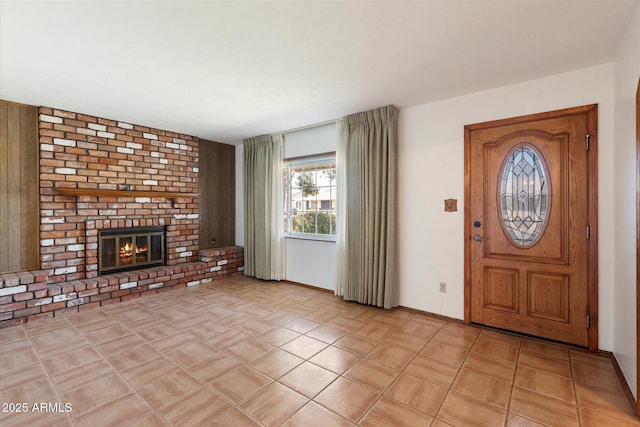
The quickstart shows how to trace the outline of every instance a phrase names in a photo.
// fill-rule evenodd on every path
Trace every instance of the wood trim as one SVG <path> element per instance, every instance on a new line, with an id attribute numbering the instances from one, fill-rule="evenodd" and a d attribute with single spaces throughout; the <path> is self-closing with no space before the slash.
<path id="1" fill-rule="evenodd" d="M 456 324 L 462 324 L 465 322 L 462 320 L 430 312 L 408 307 L 402 306 L 398 306 L 397 308 L 404 311 L 414 314 L 420 315 L 438 320 Z M 475 328 L 478 325 L 474 325 Z"/>
<path id="2" fill-rule="evenodd" d="M 139 197 L 162 198 L 197 198 L 199 194 L 195 193 L 167 192 L 165 191 L 138 191 L 95 189 L 62 188 L 61 188 L 54 188 L 60 195 L 69 196 L 90 196 L 101 197 L 105 196 L 118 197 Z"/>
<path id="3" fill-rule="evenodd" d="M 464 128 L 464 210 L 464 298 L 464 325 L 471 325 L 471 233 L 471 226 L 470 222 L 471 208 L 469 203 L 471 196 L 470 189 L 471 183 L 470 179 L 471 173 L 471 159 L 470 157 L 471 145 L 470 137 L 473 124 Z"/>
<path id="4" fill-rule="evenodd" d="M 287 280 L 282 280 L 283 283 L 291 284 L 291 285 L 303 287 L 319 291 L 325 293 L 329 293 L 333 295 L 334 291 L 330 289 L 323 288 L 311 285 L 305 284 L 298 282 Z"/>
<path id="5" fill-rule="evenodd" d="M 629 400 L 632 409 L 635 409 L 636 405 L 636 401 L 631 390 L 627 381 L 615 357 L 614 353 L 607 351 L 601 351 L 597 353 L 610 358 L 619 380 L 625 394 Z"/>
<path id="6" fill-rule="evenodd" d="M 597 109 L 597 103 L 588 105 L 540 113 L 533 114 L 529 115 L 497 120 L 467 125 L 465 125 L 465 130 L 468 129 L 470 131 L 515 124 L 540 120 L 552 119 L 560 116 L 587 113 L 594 109 Z"/>
<path id="7" fill-rule="evenodd" d="M 439 320 L 457 324 L 461 324 L 464 322 L 462 320 L 449 317 L 421 310 L 403 306 L 398 306 L 397 309 L 411 313 Z M 307 288 L 321 292 L 330 294 L 334 295 L 335 293 L 332 289 L 321 288 L 316 286 L 304 284 L 297 282 L 288 280 L 284 280 L 280 282 Z M 349 301 L 344 302 L 354 303 L 359 305 L 363 305 L 357 302 Z M 340 297 L 336 295 L 337 298 L 342 298 Z"/>
<path id="8" fill-rule="evenodd" d="M 636 316 L 636 335 L 637 352 L 636 356 L 637 368 L 637 400 L 635 409 L 637 417 L 640 417 L 640 77 L 636 93 L 636 176 L 636 238 L 637 242 L 636 255 L 636 307 L 637 311 Z"/>
<path id="9" fill-rule="evenodd" d="M 27 209 L 37 212 L 34 216 L 33 222 L 39 229 L 40 219 L 40 151 L 39 128 L 39 108 L 35 106 L 30 106 L 33 115 L 32 122 L 35 147 L 34 160 L 36 172 L 34 176 L 35 180 L 33 184 L 34 187 L 33 198 Z M 40 232 L 35 233 L 27 227 L 23 227 L 23 234 L 34 234 L 30 237 L 32 246 L 34 247 L 33 252 L 37 257 L 29 267 L 41 268 L 40 239 Z M 24 264 L 25 268 L 28 264 Z"/>
<path id="10" fill-rule="evenodd" d="M 597 132 L 598 118 L 598 113 L 597 104 L 589 106 L 590 107 L 584 111 L 587 115 L 587 126 L 588 132 L 591 136 L 589 149 L 587 153 L 587 179 L 588 215 L 587 219 L 590 229 L 590 237 L 587 243 L 588 247 L 588 313 L 590 317 L 590 327 L 588 331 L 588 349 L 593 352 L 598 351 L 599 338 L 598 334 L 599 330 L 598 305 L 598 156 L 598 136 Z"/>
<path id="11" fill-rule="evenodd" d="M 588 168 L 587 191 L 589 196 L 588 203 L 587 221 L 591 228 L 591 234 L 588 244 L 588 303 L 587 312 L 590 317 L 590 327 L 588 331 L 588 349 L 593 352 L 598 351 L 598 191 L 597 148 L 598 104 L 592 104 L 583 106 L 528 115 L 468 125 L 464 126 L 464 166 L 465 170 L 464 183 L 465 187 L 464 192 L 465 203 L 464 214 L 464 254 L 465 258 L 464 271 L 464 324 L 471 324 L 471 252 L 470 195 L 470 177 L 471 173 L 470 144 L 471 131 L 548 119 L 569 115 L 587 114 L 587 132 L 592 135 L 590 148 L 587 155 Z"/>

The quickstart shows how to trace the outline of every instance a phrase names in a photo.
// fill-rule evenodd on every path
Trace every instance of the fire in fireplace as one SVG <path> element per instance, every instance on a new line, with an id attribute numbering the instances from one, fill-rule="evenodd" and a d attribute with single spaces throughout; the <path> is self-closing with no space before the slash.
<path id="1" fill-rule="evenodd" d="M 165 253 L 165 231 L 163 226 L 156 226 L 152 227 L 135 227 L 100 230 L 98 234 L 99 246 L 98 258 L 99 262 L 99 274 L 118 272 L 154 266 L 164 265 Z"/>

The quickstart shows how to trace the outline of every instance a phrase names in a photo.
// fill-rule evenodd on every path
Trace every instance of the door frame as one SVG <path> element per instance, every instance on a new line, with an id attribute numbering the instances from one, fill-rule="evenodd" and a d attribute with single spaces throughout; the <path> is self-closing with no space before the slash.
<path id="1" fill-rule="evenodd" d="M 636 312 L 636 344 L 637 350 L 636 355 L 637 383 L 636 406 L 636 416 L 640 419 L 640 80 L 639 78 L 636 94 L 636 184 Z"/>
<path id="2" fill-rule="evenodd" d="M 550 119 L 573 114 L 587 114 L 587 133 L 591 135 L 589 147 L 587 154 L 587 192 L 588 196 L 587 221 L 590 227 L 590 237 L 587 243 L 588 260 L 587 277 L 587 311 L 590 321 L 590 326 L 588 330 L 588 349 L 593 352 L 598 351 L 598 191 L 597 134 L 598 108 L 597 104 L 583 106 L 492 121 L 467 125 L 464 128 L 464 229 L 464 324 L 471 325 L 471 246 L 472 242 L 471 207 L 468 202 L 471 198 L 471 156 L 471 131 L 500 126 L 512 125 L 526 122 Z"/>

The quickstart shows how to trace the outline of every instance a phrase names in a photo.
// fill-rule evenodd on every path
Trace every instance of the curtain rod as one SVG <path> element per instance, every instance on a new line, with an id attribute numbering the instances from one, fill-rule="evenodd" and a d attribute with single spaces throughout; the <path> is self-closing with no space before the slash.
<path id="1" fill-rule="evenodd" d="M 314 124 L 299 127 L 279 132 L 272 133 L 271 135 L 292 133 L 298 131 L 309 129 L 335 123 L 341 122 L 344 119 L 336 119 L 332 120 L 329 120 L 322 122 Z"/>

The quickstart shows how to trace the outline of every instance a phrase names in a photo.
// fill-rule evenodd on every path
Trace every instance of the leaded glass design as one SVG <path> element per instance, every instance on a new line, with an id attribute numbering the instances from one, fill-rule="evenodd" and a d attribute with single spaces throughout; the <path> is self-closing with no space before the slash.
<path id="1" fill-rule="evenodd" d="M 549 209 L 549 198 L 547 178 L 548 172 L 544 161 L 534 148 L 524 145 L 516 148 L 508 155 L 503 170 L 499 195 L 501 203 L 501 212 L 504 226 L 508 234 L 515 243 L 522 246 L 531 246 L 537 239 L 543 230 Z"/>

